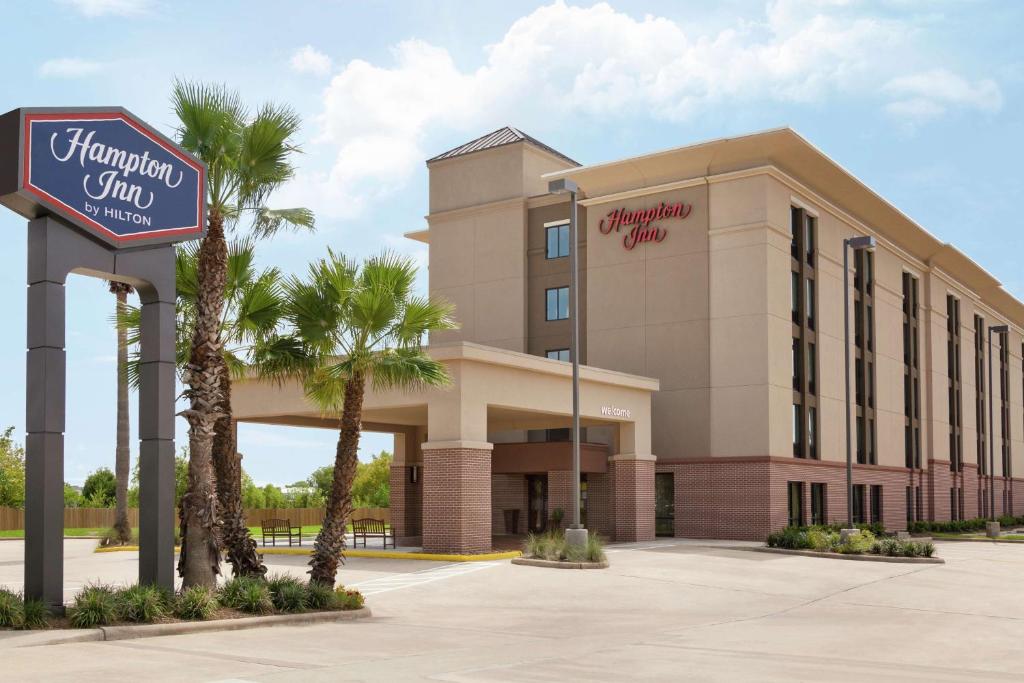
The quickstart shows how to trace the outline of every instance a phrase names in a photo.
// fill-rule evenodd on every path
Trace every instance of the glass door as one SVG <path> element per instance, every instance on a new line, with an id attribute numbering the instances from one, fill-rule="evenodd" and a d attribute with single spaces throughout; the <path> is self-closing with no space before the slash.
<path id="1" fill-rule="evenodd" d="M 675 536 L 675 518 L 674 473 L 655 473 L 655 490 L 656 495 L 655 506 L 655 532 L 657 536 Z"/>

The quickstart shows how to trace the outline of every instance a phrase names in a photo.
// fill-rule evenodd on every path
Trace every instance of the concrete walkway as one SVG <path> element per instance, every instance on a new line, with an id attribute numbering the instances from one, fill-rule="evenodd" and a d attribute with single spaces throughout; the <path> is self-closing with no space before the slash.
<path id="1" fill-rule="evenodd" d="M 422 563 L 353 561 L 339 573 L 345 583 L 365 586 L 375 617 L 364 622 L 156 638 L 143 641 L 74 644 L 3 650 L 5 680 L 145 681 L 407 681 L 802 681 L 1024 681 L 1024 593 L 1024 546 L 938 542 L 945 565 L 897 565 L 760 554 L 671 539 L 660 542 L 613 548 L 611 569 L 581 572 L 514 566 L 506 562 L 424 567 Z M 273 570 L 303 571 L 302 563 L 282 568 L 276 557 Z"/>

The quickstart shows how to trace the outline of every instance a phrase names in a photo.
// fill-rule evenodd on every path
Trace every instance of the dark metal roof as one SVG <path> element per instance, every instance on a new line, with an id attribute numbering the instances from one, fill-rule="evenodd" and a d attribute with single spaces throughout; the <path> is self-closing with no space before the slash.
<path id="1" fill-rule="evenodd" d="M 483 150 L 525 141 L 534 145 L 565 160 L 575 166 L 579 166 L 579 163 L 551 147 L 513 127 L 506 126 L 481 137 L 454 148 L 432 158 L 428 159 L 428 163 L 439 160 L 451 158 Z"/>

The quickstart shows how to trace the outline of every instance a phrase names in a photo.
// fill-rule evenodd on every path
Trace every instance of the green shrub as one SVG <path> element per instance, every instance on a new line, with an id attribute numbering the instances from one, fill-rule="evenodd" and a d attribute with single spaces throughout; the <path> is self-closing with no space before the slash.
<path id="1" fill-rule="evenodd" d="M 557 530 L 539 534 L 529 534 L 524 545 L 524 554 L 529 557 L 553 561 L 586 562 L 599 562 L 605 559 L 603 539 L 597 534 L 589 534 L 586 545 L 580 547 L 567 545 L 563 531 Z"/>
<path id="2" fill-rule="evenodd" d="M 68 611 L 68 616 L 71 626 L 75 628 L 91 628 L 112 623 L 118 617 L 118 605 L 114 590 L 110 586 L 102 584 L 93 584 L 85 586 L 75 597 L 73 604 Z"/>
<path id="3" fill-rule="evenodd" d="M 278 574 L 270 577 L 267 581 L 271 599 L 275 608 L 283 612 L 301 612 L 305 607 L 306 588 L 301 581 L 291 576 Z"/>
<path id="4" fill-rule="evenodd" d="M 273 595 L 272 598 L 273 604 L 279 611 L 289 613 L 296 613 L 305 611 L 307 594 L 306 587 L 300 582 L 296 581 L 291 583 L 283 583 Z"/>
<path id="5" fill-rule="evenodd" d="M 179 618 L 187 620 L 208 620 L 213 616 L 219 606 L 214 592 L 203 586 L 196 585 L 183 590 L 175 599 L 173 607 L 173 614 Z"/>
<path id="6" fill-rule="evenodd" d="M 841 545 L 841 540 L 839 532 L 826 527 L 817 526 L 815 527 L 810 527 L 807 532 L 807 537 L 811 548 L 818 551 L 825 552 L 838 552 Z"/>
<path id="7" fill-rule="evenodd" d="M 872 554 L 897 557 L 931 557 L 934 553 L 934 545 L 931 543 L 923 543 L 915 541 L 905 541 L 893 538 L 886 538 L 875 541 L 870 550 Z"/>
<path id="8" fill-rule="evenodd" d="M 338 587 L 335 592 L 335 604 L 342 610 L 353 610 L 362 608 L 365 601 L 364 596 L 356 590 L 347 590 L 342 587 Z"/>
<path id="9" fill-rule="evenodd" d="M 49 610 L 46 604 L 42 600 L 34 598 L 24 599 L 22 606 L 23 608 L 21 623 L 19 628 L 26 629 L 44 629 L 49 627 Z"/>
<path id="10" fill-rule="evenodd" d="M 274 606 L 269 589 L 264 581 L 256 580 L 250 580 L 242 583 L 236 602 L 233 606 L 245 612 L 260 615 L 269 614 L 274 611 Z"/>
<path id="11" fill-rule="evenodd" d="M 767 540 L 767 546 L 788 549 L 813 549 L 808 534 L 808 529 L 800 527 L 787 527 L 781 531 L 770 534 Z"/>
<path id="12" fill-rule="evenodd" d="M 240 602 L 243 594 L 252 584 L 257 583 L 266 588 L 265 581 L 245 576 L 239 576 L 228 580 L 218 591 L 218 600 L 221 605 L 232 608 L 241 609 Z"/>
<path id="13" fill-rule="evenodd" d="M 332 587 L 325 584 L 311 581 L 305 587 L 305 603 L 308 608 L 315 610 L 321 610 L 330 609 L 335 606 L 336 594 Z"/>
<path id="14" fill-rule="evenodd" d="M 113 528 L 111 528 L 104 531 L 101 535 L 99 541 L 99 545 L 102 547 L 126 545 L 120 540 L 117 530 Z M 130 545 L 138 545 L 138 535 L 133 531 L 131 535 L 131 538 L 127 544 Z"/>
<path id="15" fill-rule="evenodd" d="M 136 584 L 118 592 L 115 597 L 116 599 L 118 615 L 122 620 L 139 623 L 150 623 L 164 616 L 168 610 L 164 592 L 155 586 L 149 585 Z"/>
<path id="16" fill-rule="evenodd" d="M 5 589 L 0 589 L 0 627 L 16 628 L 20 627 L 23 611 L 23 602 L 20 596 L 17 594 Z"/>
<path id="17" fill-rule="evenodd" d="M 876 539 L 874 534 L 868 530 L 860 530 L 859 533 L 848 536 L 846 542 L 839 545 L 838 552 L 845 554 L 860 554 L 869 552 L 873 546 Z"/>

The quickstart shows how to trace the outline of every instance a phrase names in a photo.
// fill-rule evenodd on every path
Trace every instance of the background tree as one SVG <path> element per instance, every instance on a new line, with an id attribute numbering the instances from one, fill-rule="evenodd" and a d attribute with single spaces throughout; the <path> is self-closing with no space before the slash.
<path id="1" fill-rule="evenodd" d="M 112 471 L 108 468 L 103 467 L 96 470 L 87 476 L 82 488 L 82 496 L 86 506 L 102 508 L 113 507 L 116 500 L 116 479 Z"/>
<path id="2" fill-rule="evenodd" d="M 12 436 L 14 429 L 13 425 L 0 433 L 0 506 L 19 508 L 23 507 L 25 499 L 25 456 L 23 447 L 13 441 Z"/>
<path id="3" fill-rule="evenodd" d="M 392 461 L 391 453 L 384 451 L 373 456 L 371 462 L 359 462 L 352 489 L 353 505 L 357 507 L 390 507 L 390 472 Z"/>
<path id="4" fill-rule="evenodd" d="M 219 569 L 218 504 L 224 539 L 235 574 L 261 574 L 265 571 L 245 523 L 241 500 L 241 467 L 237 456 L 230 409 L 230 378 L 223 352 L 222 322 L 228 274 L 228 252 L 225 231 L 246 215 L 252 219 L 250 230 L 255 237 L 269 236 L 282 228 L 313 228 L 313 214 L 307 209 L 270 210 L 266 204 L 271 194 L 294 175 L 291 159 L 298 149 L 293 140 L 299 126 L 299 117 L 288 107 L 265 103 L 251 118 L 237 93 L 223 86 L 175 81 L 172 100 L 179 123 L 177 137 L 181 146 L 201 159 L 207 166 L 208 230 L 197 251 L 195 309 L 189 357 L 183 374 L 189 406 L 183 413 L 189 423 L 189 485 L 180 507 L 180 525 L 183 543 L 178 566 L 184 585 L 214 586 Z"/>
<path id="5" fill-rule="evenodd" d="M 114 530 L 118 541 L 123 544 L 131 543 L 132 533 L 128 517 L 128 498 L 129 478 L 131 469 L 130 460 L 129 380 L 128 375 L 128 338 L 127 330 L 117 325 L 117 397 L 115 463 L 116 495 Z M 111 281 L 107 284 L 110 292 L 115 295 L 115 318 L 123 314 L 127 305 L 127 296 L 134 293 L 134 288 L 126 283 Z"/>
<path id="6" fill-rule="evenodd" d="M 377 390 L 446 385 L 450 380 L 445 367 L 427 355 L 420 344 L 428 331 L 454 328 L 451 305 L 412 294 L 417 269 L 411 259 L 389 254 L 371 258 L 360 267 L 329 250 L 328 257 L 311 264 L 306 278 L 293 277 L 286 284 L 286 315 L 295 335 L 263 350 L 263 366 L 267 372 L 302 375 L 307 396 L 326 414 L 341 414 L 339 435 L 323 526 L 315 541 L 310 573 L 312 581 L 333 586 L 345 543 L 346 526 L 352 510 L 352 486 L 356 474 L 364 390 L 368 380 Z"/>

